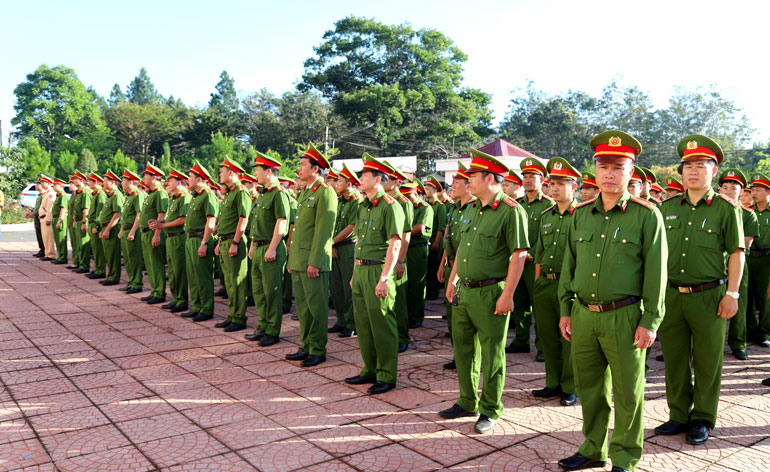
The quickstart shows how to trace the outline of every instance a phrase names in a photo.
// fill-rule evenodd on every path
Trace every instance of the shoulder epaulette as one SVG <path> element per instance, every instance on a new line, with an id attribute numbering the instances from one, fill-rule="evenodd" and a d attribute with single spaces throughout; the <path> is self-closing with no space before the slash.
<path id="1" fill-rule="evenodd" d="M 548 200 L 553 202 L 554 201 L 553 198 L 547 195 L 543 194 L 543 197 Z"/>
<path id="2" fill-rule="evenodd" d="M 508 196 L 505 196 L 502 201 L 508 205 L 508 206 L 513 207 L 517 206 L 518 204 L 515 200 Z"/>
<path id="3" fill-rule="evenodd" d="M 404 195 L 400 194 L 398 197 L 401 201 L 405 203 L 409 203 L 410 201 L 409 199 L 404 196 Z"/>
<path id="4" fill-rule="evenodd" d="M 734 207 L 737 207 L 741 205 L 736 201 L 729 197 L 722 194 L 719 194 L 720 197 L 729 203 Z"/>
<path id="5" fill-rule="evenodd" d="M 237 186 L 238 191 L 243 191 L 246 189 L 243 186 L 239 185 L 238 184 L 238 188 Z"/>
<path id="6" fill-rule="evenodd" d="M 649 209 L 653 209 L 658 207 L 653 203 L 647 200 L 640 198 L 631 196 L 630 200 L 636 203 Z"/>
<path id="7" fill-rule="evenodd" d="M 681 194 L 677 194 L 670 197 L 664 198 L 661 204 L 666 202 L 675 198 L 679 198 L 683 195 Z"/>
<path id="8" fill-rule="evenodd" d="M 752 207 L 748 206 L 741 206 L 742 209 L 750 213 L 753 213 L 754 211 L 754 209 Z"/>
<path id="9" fill-rule="evenodd" d="M 328 188 L 330 186 L 327 183 L 323 182 L 322 181 L 320 185 L 324 188 Z"/>
<path id="10" fill-rule="evenodd" d="M 358 195 L 356 194 L 352 194 L 351 198 L 355 201 L 358 201 L 359 199 Z"/>
<path id="11" fill-rule="evenodd" d="M 394 203 L 396 203 L 396 199 L 391 196 L 387 194 L 385 194 L 384 197 L 385 201 L 392 205 Z"/>
<path id="12" fill-rule="evenodd" d="M 422 200 L 420 202 L 422 205 L 423 206 L 427 207 L 430 206 L 426 201 Z"/>
<path id="13" fill-rule="evenodd" d="M 545 215 L 547 212 L 552 211 L 555 205 L 552 205 L 550 206 L 541 212 L 541 215 Z"/>
<path id="14" fill-rule="evenodd" d="M 587 200 L 579 203 L 575 208 L 579 208 L 592 204 L 596 201 L 596 198 L 592 198 L 594 199 Z"/>

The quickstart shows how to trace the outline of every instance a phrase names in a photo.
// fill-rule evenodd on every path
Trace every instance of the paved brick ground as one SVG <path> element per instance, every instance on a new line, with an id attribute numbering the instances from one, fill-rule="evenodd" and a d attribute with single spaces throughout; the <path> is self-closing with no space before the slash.
<path id="1" fill-rule="evenodd" d="M 471 420 L 442 421 L 435 412 L 452 404 L 458 395 L 454 373 L 441 368 L 451 355 L 440 303 L 429 302 L 426 326 L 413 332 L 415 343 L 399 360 L 399 389 L 377 397 L 366 396 L 364 387 L 347 386 L 341 379 L 356 374 L 361 365 L 356 340 L 330 337 L 328 362 L 308 371 L 282 357 L 297 348 L 299 326 L 286 315 L 282 342 L 265 350 L 242 339 L 243 331 L 229 336 L 213 328 L 214 321 L 196 324 L 139 301 L 140 295 L 129 296 L 62 268 L 30 257 L 32 243 L 1 243 L 0 258 L 0 470 L 49 471 L 163 471 L 336 470 L 450 470 L 521 471 L 557 470 L 556 460 L 573 453 L 582 439 L 580 407 L 559 407 L 557 400 L 539 401 L 528 392 L 543 385 L 543 364 L 534 362 L 532 354 L 509 355 L 508 379 L 504 397 L 506 413 L 493 435 L 474 435 Z M 749 362 L 739 362 L 727 354 L 719 425 L 705 447 L 689 447 L 682 437 L 656 437 L 651 429 L 667 417 L 662 363 L 652 360 L 647 386 L 645 454 L 638 470 L 707 470 L 712 471 L 761 470 L 770 460 L 770 390 L 759 383 L 770 374 L 770 352 L 751 346 Z M 222 318 L 227 307 L 219 301 L 215 310 Z"/>

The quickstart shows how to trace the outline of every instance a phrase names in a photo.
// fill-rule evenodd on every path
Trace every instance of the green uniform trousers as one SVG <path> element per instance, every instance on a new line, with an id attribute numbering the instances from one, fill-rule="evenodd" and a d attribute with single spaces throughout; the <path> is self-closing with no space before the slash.
<path id="1" fill-rule="evenodd" d="M 496 303 L 503 291 L 504 281 L 496 284 L 478 288 L 459 287 L 459 304 L 452 309 L 452 330 L 453 348 L 459 385 L 460 397 L 456 403 L 467 411 L 481 413 L 493 419 L 499 418 L 504 410 L 501 398 L 505 382 L 506 359 L 505 354 L 505 343 L 509 320 L 509 315 L 499 316 L 494 313 Z M 483 371 L 483 382 L 480 400 L 477 394 L 480 375 Z"/>
<path id="2" fill-rule="evenodd" d="M 452 337 L 451 339 L 452 331 L 452 312 L 453 306 L 451 302 L 444 297 L 444 301 L 447 318 L 447 323 L 448 329 L 450 336 L 450 344 L 452 341 Z M 445 282 L 444 285 L 446 290 L 451 275 L 452 265 L 448 265 L 444 267 L 444 278 Z"/>
<path id="3" fill-rule="evenodd" d="M 108 234 L 108 239 L 101 239 L 101 243 L 104 249 L 105 261 L 106 267 L 109 269 L 107 273 L 107 280 L 116 282 L 120 282 L 121 268 L 121 242 L 118 238 L 119 227 L 113 227 Z"/>
<path id="4" fill-rule="evenodd" d="M 408 275 L 407 286 L 407 296 L 408 318 L 410 323 L 416 322 L 422 323 L 424 319 L 424 311 L 426 295 L 426 287 L 429 255 L 428 246 L 410 246 L 408 250 L 406 263 Z"/>
<path id="5" fill-rule="evenodd" d="M 42 228 L 40 218 L 38 217 L 37 210 L 35 210 L 35 215 L 33 218 L 36 237 L 40 252 L 44 253 L 45 251 L 44 247 L 44 243 L 42 235 Z"/>
<path id="6" fill-rule="evenodd" d="M 328 312 L 329 272 L 320 271 L 318 277 L 314 278 L 309 277 L 306 270 L 292 271 L 291 275 L 297 314 L 300 322 L 300 331 L 301 349 L 311 355 L 326 356 L 326 351 L 328 323 Z"/>
<path id="7" fill-rule="evenodd" d="M 347 245 L 336 247 L 338 257 L 332 260 L 330 286 L 332 298 L 337 315 L 337 319 L 335 325 L 341 328 L 348 328 L 355 331 L 355 322 L 353 318 L 353 313 L 352 290 L 350 286 L 350 281 L 353 274 L 355 244 L 347 244 Z"/>
<path id="8" fill-rule="evenodd" d="M 398 342 L 408 346 L 411 341 L 409 334 L 409 322 L 408 299 L 408 271 L 405 266 L 403 276 L 399 279 L 395 278 L 396 294 L 394 309 L 396 315 L 398 336 Z"/>
<path id="9" fill-rule="evenodd" d="M 225 318 L 232 323 L 240 324 L 245 326 L 247 322 L 246 309 L 247 305 L 248 289 L 247 277 L 248 275 L 248 241 L 244 234 L 238 244 L 238 253 L 232 258 L 228 252 L 230 247 L 233 243 L 233 239 L 222 240 L 220 243 L 220 253 L 222 272 L 224 279 L 224 283 L 228 298 L 229 315 Z"/>
<path id="10" fill-rule="evenodd" d="M 746 257 L 749 272 L 747 306 L 746 315 L 747 332 L 749 333 L 759 341 L 766 339 L 770 339 L 770 300 L 767 295 L 768 283 L 770 279 L 770 256 L 763 256 L 759 257 Z M 758 320 L 755 312 L 759 312 Z"/>
<path id="11" fill-rule="evenodd" d="M 186 258 L 185 249 L 186 236 L 184 232 L 180 233 L 173 233 L 170 235 L 166 234 L 166 242 L 165 249 L 167 258 L 168 272 L 168 280 L 172 301 L 177 307 L 188 307 L 188 280 L 186 268 Z"/>
<path id="12" fill-rule="evenodd" d="M 280 335 L 282 320 L 282 295 L 283 279 L 287 261 L 287 253 L 285 244 L 282 240 L 276 249 L 276 259 L 271 262 L 265 262 L 264 257 L 269 245 L 265 245 L 253 248 L 251 264 L 252 288 L 256 311 L 258 315 L 258 327 L 270 335 L 276 337 Z"/>
<path id="13" fill-rule="evenodd" d="M 614 431 L 609 446 L 609 455 L 612 465 L 633 471 L 641 456 L 643 443 L 644 360 L 646 351 L 633 346 L 635 332 L 642 315 L 640 303 L 614 310 L 596 314 L 576 301 L 571 311 L 572 347 L 572 357 L 575 379 L 575 385 L 582 407 L 584 441 L 579 450 L 582 455 L 594 460 L 606 460 L 608 454 L 607 439 L 612 397 L 614 399 L 615 413 Z"/>
<path id="14" fill-rule="evenodd" d="M 355 266 L 352 291 L 358 342 L 364 365 L 359 375 L 371 379 L 390 384 L 396 384 L 397 378 L 398 350 L 398 331 L 396 315 L 394 309 L 396 294 L 395 275 L 391 275 L 388 285 L 388 295 L 384 298 L 378 298 L 375 293 L 375 288 L 382 273 L 382 265 L 373 265 L 369 266 Z"/>
<path id="15" fill-rule="evenodd" d="M 140 236 L 135 233 L 135 237 L 133 241 L 128 241 L 128 236 L 130 232 L 130 228 L 121 229 L 121 249 L 124 263 L 127 275 L 128 283 L 132 288 L 139 289 L 143 289 L 142 267 L 143 269 L 143 254 Z"/>
<path id="16" fill-rule="evenodd" d="M 443 244 L 439 244 L 439 250 L 435 251 L 429 250 L 427 262 L 427 270 L 426 291 L 428 296 L 433 297 L 438 295 L 441 288 L 441 283 L 438 281 L 437 276 L 438 269 L 440 264 L 443 252 Z"/>
<path id="17" fill-rule="evenodd" d="M 534 287 L 535 263 L 528 263 L 524 267 L 520 280 L 515 290 L 513 299 L 514 303 L 514 309 L 512 313 L 512 321 L 514 325 L 515 333 L 515 337 L 511 344 L 516 346 L 529 348 L 530 344 L 530 333 L 532 324 L 534 299 L 535 298 Z M 539 343 L 536 343 L 539 350 Z"/>
<path id="18" fill-rule="evenodd" d="M 76 227 L 68 226 L 69 237 L 72 250 L 72 265 L 78 267 L 80 266 L 81 253 L 80 248 L 81 244 L 81 240 L 79 236 L 79 228 L 77 227 L 80 223 L 75 222 Z"/>
<path id="19" fill-rule="evenodd" d="M 90 232 L 87 227 L 85 231 L 81 231 L 81 222 L 76 222 L 76 236 L 79 240 L 79 250 L 80 256 L 79 263 L 79 268 L 87 270 L 90 270 L 92 250 Z"/>
<path id="20" fill-rule="evenodd" d="M 559 280 L 551 280 L 543 276 L 534 281 L 534 308 L 536 319 L 536 328 L 545 360 L 546 386 L 552 388 L 560 387 L 564 393 L 576 393 L 571 354 L 571 343 L 563 337 L 559 328 L 560 314 L 560 305 L 558 297 L 558 290 Z"/>
<path id="21" fill-rule="evenodd" d="M 52 223 L 53 227 L 53 232 L 56 250 L 58 256 L 56 261 L 67 262 L 68 258 L 67 237 L 67 231 L 66 222 L 63 221 L 59 229 L 56 228 L 56 223 L 54 222 Z"/>
<path id="22" fill-rule="evenodd" d="M 747 316 L 749 276 L 748 264 L 744 264 L 744 268 L 739 289 L 738 312 L 729 320 L 728 337 L 728 344 L 732 351 L 746 350 L 747 346 Z"/>
<path id="23" fill-rule="evenodd" d="M 283 278 L 282 295 L 282 311 L 287 312 L 291 309 L 292 303 L 292 278 L 290 273 L 285 269 Z"/>
<path id="24" fill-rule="evenodd" d="M 214 258 L 213 247 L 211 242 L 206 246 L 207 250 L 206 256 L 202 257 L 198 256 L 198 249 L 203 239 L 199 236 L 197 237 L 187 238 L 185 242 L 185 266 L 189 288 L 189 293 L 191 306 L 191 310 L 198 313 L 209 315 L 213 315 L 214 311 L 214 285 L 213 281 L 214 271 Z"/>
<path id="25" fill-rule="evenodd" d="M 685 424 L 693 420 L 703 420 L 714 429 L 720 395 L 726 324 L 726 319 L 717 316 L 718 306 L 726 291 L 726 286 L 722 285 L 706 291 L 689 294 L 681 294 L 676 289 L 668 287 L 666 293 L 666 313 L 659 330 L 665 365 L 666 383 L 666 397 L 669 408 L 669 419 Z"/>
<path id="26" fill-rule="evenodd" d="M 94 268 L 93 272 L 98 275 L 106 275 L 106 267 L 105 252 L 103 244 L 104 240 L 99 237 L 99 234 L 101 225 L 96 224 L 93 226 L 89 225 L 90 236 L 91 240 L 92 250 L 94 258 Z M 96 234 L 93 233 L 93 229 L 97 230 Z"/>
<path id="27" fill-rule="evenodd" d="M 162 232 L 160 244 L 157 248 L 152 248 L 152 239 L 155 231 L 151 231 L 141 232 L 141 242 L 144 262 L 151 290 L 150 294 L 155 297 L 166 299 L 166 266 L 165 248 L 166 240 L 165 236 Z"/>

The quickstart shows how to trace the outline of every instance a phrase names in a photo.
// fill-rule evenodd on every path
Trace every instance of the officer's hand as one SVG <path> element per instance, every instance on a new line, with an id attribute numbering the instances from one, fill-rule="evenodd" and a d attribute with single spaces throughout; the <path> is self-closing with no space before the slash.
<path id="1" fill-rule="evenodd" d="M 276 259 L 276 250 L 272 250 L 268 249 L 265 253 L 265 254 L 264 258 L 265 262 L 274 262 Z"/>
<path id="2" fill-rule="evenodd" d="M 122 239 L 122 231 L 118 231 L 118 232 L 117 236 L 119 240 Z"/>
<path id="3" fill-rule="evenodd" d="M 349 284 L 352 289 L 353 284 L 353 280 L 351 276 L 351 278 Z"/>
<path id="4" fill-rule="evenodd" d="M 445 296 L 447 300 L 451 303 L 453 299 L 457 289 L 456 285 L 448 284 L 446 289 Z"/>
<path id="5" fill-rule="evenodd" d="M 217 256 L 221 255 L 220 254 L 220 244 L 219 241 L 215 247 L 214 254 Z"/>
<path id="6" fill-rule="evenodd" d="M 87 231 L 86 228 L 86 224 L 84 223 L 82 224 L 81 225 L 81 232 L 85 232 Z"/>
<path id="7" fill-rule="evenodd" d="M 98 230 L 96 228 L 92 228 L 92 234 L 97 234 Z"/>
<path id="8" fill-rule="evenodd" d="M 738 301 L 731 297 L 727 295 L 722 298 L 719 305 L 717 316 L 722 318 L 729 319 L 733 317 L 737 313 L 738 305 Z"/>
<path id="9" fill-rule="evenodd" d="M 319 275 L 319 269 L 316 267 L 312 266 L 308 266 L 307 273 L 309 278 L 317 278 Z"/>
<path id="10" fill-rule="evenodd" d="M 230 246 L 228 250 L 228 254 L 230 257 L 234 257 L 237 256 L 238 252 L 238 244 L 236 244 L 233 242 Z"/>
<path id="11" fill-rule="evenodd" d="M 501 297 L 499 297 L 496 303 L 495 312 L 496 315 L 501 316 L 507 315 L 509 312 L 513 311 L 514 306 L 512 297 L 508 296 L 504 293 Z"/>
<path id="12" fill-rule="evenodd" d="M 634 340 L 634 345 L 639 349 L 646 349 L 650 347 L 654 342 L 656 337 L 656 333 L 641 326 L 638 326 L 635 333 Z"/>
<path id="13" fill-rule="evenodd" d="M 388 293 L 388 286 L 387 282 L 383 282 L 379 281 L 378 282 L 375 289 L 375 295 L 379 298 L 383 298 L 387 297 Z"/>
<path id="14" fill-rule="evenodd" d="M 405 271 L 405 265 L 402 263 L 397 263 L 395 266 L 396 280 L 400 280 L 403 276 Z"/>
<path id="15" fill-rule="evenodd" d="M 61 229 L 61 221 L 59 221 L 58 223 L 57 221 L 56 228 L 57 229 Z"/>
<path id="16" fill-rule="evenodd" d="M 443 264 L 440 264 L 437 273 L 437 278 L 440 283 L 444 283 L 445 279 L 445 273 Z"/>
<path id="17" fill-rule="evenodd" d="M 563 336 L 567 341 L 571 341 L 571 317 L 560 317 L 559 324 L 559 328 Z"/>
<path id="18" fill-rule="evenodd" d="M 160 245 L 160 236 L 159 234 L 155 234 L 152 239 L 151 242 L 152 247 L 155 248 L 159 247 Z"/>
<path id="19" fill-rule="evenodd" d="M 254 246 L 250 245 L 249 244 L 249 249 L 247 255 L 248 259 L 252 259 L 253 250 Z"/>
<path id="20" fill-rule="evenodd" d="M 338 259 L 338 253 L 336 248 L 334 247 L 332 247 L 332 258 L 334 259 Z"/>

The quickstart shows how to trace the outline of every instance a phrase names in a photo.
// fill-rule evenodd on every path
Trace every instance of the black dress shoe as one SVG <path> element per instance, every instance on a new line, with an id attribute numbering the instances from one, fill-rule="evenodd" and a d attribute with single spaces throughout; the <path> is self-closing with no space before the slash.
<path id="1" fill-rule="evenodd" d="M 452 370 L 456 370 L 456 364 L 454 360 L 451 361 L 442 365 L 444 369 Z"/>
<path id="2" fill-rule="evenodd" d="M 543 352 L 539 350 L 538 349 L 535 359 L 538 362 L 545 362 L 545 358 Z"/>
<path id="3" fill-rule="evenodd" d="M 391 390 L 395 388 L 397 384 L 393 384 L 377 381 L 372 386 L 367 389 L 367 392 L 372 395 L 382 394 Z"/>
<path id="4" fill-rule="evenodd" d="M 654 428 L 655 433 L 662 435 L 667 436 L 677 435 L 686 431 L 688 426 L 673 420 L 670 420 Z"/>
<path id="5" fill-rule="evenodd" d="M 224 328 L 224 332 L 234 332 L 246 329 L 247 325 L 243 324 L 231 322 L 228 326 Z"/>
<path id="6" fill-rule="evenodd" d="M 519 346 L 512 343 L 510 345 L 505 348 L 505 352 L 508 353 L 529 353 L 530 351 L 530 347 L 528 346 Z"/>
<path id="7" fill-rule="evenodd" d="M 198 313 L 192 320 L 195 322 L 199 322 L 206 321 L 213 319 L 213 314 Z"/>
<path id="8" fill-rule="evenodd" d="M 132 288 L 131 287 L 130 285 L 126 285 L 126 286 L 120 288 L 117 290 L 125 292 Z"/>
<path id="9" fill-rule="evenodd" d="M 177 306 L 176 305 L 173 301 L 172 301 L 161 306 L 162 309 L 171 309 Z"/>
<path id="10" fill-rule="evenodd" d="M 408 345 L 404 343 L 399 343 L 398 346 L 398 353 L 402 353 L 406 351 L 408 347 Z"/>
<path id="11" fill-rule="evenodd" d="M 82 274 L 88 273 L 89 271 L 88 269 L 78 268 L 79 269 L 75 270 L 75 273 Z"/>
<path id="12" fill-rule="evenodd" d="M 231 322 L 227 320 L 222 320 L 224 321 L 219 322 L 214 325 L 215 328 L 225 328 L 231 324 Z"/>
<path id="13" fill-rule="evenodd" d="M 611 472 L 629 472 L 629 470 L 628 469 L 624 469 L 620 467 L 614 466 L 613 466 L 611 470 Z"/>
<path id="14" fill-rule="evenodd" d="M 53 263 L 53 264 L 60 265 L 67 264 L 67 261 L 55 260 Z"/>
<path id="15" fill-rule="evenodd" d="M 439 411 L 438 414 L 441 417 L 445 419 L 454 419 L 462 417 L 475 417 L 479 416 L 479 413 L 467 411 L 455 403 L 452 407 Z"/>
<path id="16" fill-rule="evenodd" d="M 734 350 L 733 352 L 732 350 L 732 354 L 736 359 L 741 360 L 748 360 L 748 355 L 746 351 L 744 350 Z"/>
<path id="17" fill-rule="evenodd" d="M 474 426 L 474 430 L 478 433 L 483 434 L 489 433 L 495 426 L 497 422 L 497 419 L 493 419 L 486 416 L 482 414 L 476 422 Z"/>
<path id="18" fill-rule="evenodd" d="M 359 375 L 354 376 L 346 378 L 345 383 L 353 385 L 372 384 L 376 382 L 375 378 L 364 377 Z"/>
<path id="19" fill-rule="evenodd" d="M 290 360 L 305 360 L 309 355 L 309 354 L 300 348 L 299 350 L 294 353 L 285 355 L 285 359 Z"/>
<path id="20" fill-rule="evenodd" d="M 54 261 L 57 259 L 48 257 L 44 257 L 40 259 L 43 261 L 47 261 L 45 262 Z"/>
<path id="21" fill-rule="evenodd" d="M 151 294 L 148 295 L 140 298 L 141 301 L 145 301 L 145 302 L 153 298 L 156 298 Z"/>
<path id="22" fill-rule="evenodd" d="M 33 252 L 32 256 L 35 257 L 39 258 L 44 256 L 44 252 L 42 251 L 38 251 L 40 252 L 34 253 Z"/>
<path id="23" fill-rule="evenodd" d="M 657 355 L 655 359 L 660 362 L 664 362 L 664 357 L 661 353 L 660 355 Z"/>
<path id="24" fill-rule="evenodd" d="M 104 280 L 103 280 L 99 282 L 99 283 L 104 286 L 111 286 L 119 284 L 119 282 L 118 281 Z"/>
<path id="25" fill-rule="evenodd" d="M 330 326 L 327 330 L 328 333 L 337 333 L 342 332 L 344 328 L 339 326 L 335 324 L 331 328 Z"/>
<path id="26" fill-rule="evenodd" d="M 409 329 L 414 329 L 418 328 L 422 326 L 422 322 L 418 322 L 414 321 L 415 322 L 409 322 Z"/>
<path id="27" fill-rule="evenodd" d="M 164 296 L 164 298 L 157 297 L 153 297 L 146 301 L 146 303 L 152 305 L 162 303 L 166 300 Z"/>
<path id="28" fill-rule="evenodd" d="M 532 391 L 533 395 L 539 398 L 546 398 L 557 397 L 561 396 L 563 392 L 560 387 L 555 388 L 551 388 L 546 386 L 545 388 Z"/>
<path id="29" fill-rule="evenodd" d="M 770 348 L 770 340 L 764 339 L 757 344 L 761 347 Z"/>
<path id="30" fill-rule="evenodd" d="M 704 421 L 700 420 L 694 420 L 690 422 L 690 424 L 686 436 L 686 442 L 693 445 L 697 445 L 704 444 L 708 440 L 709 436 L 709 427 Z"/>
<path id="31" fill-rule="evenodd" d="M 221 287 L 217 292 L 213 295 L 221 297 L 226 295 L 227 293 L 224 287 Z"/>
<path id="32" fill-rule="evenodd" d="M 102 279 L 106 279 L 106 274 L 94 274 L 93 276 L 89 277 L 90 279 L 97 280 Z"/>
<path id="33" fill-rule="evenodd" d="M 170 309 L 170 312 L 173 313 L 179 313 L 184 311 L 188 309 L 187 305 L 177 305 Z"/>
<path id="34" fill-rule="evenodd" d="M 86 274 L 85 273 L 85 277 L 91 279 L 89 278 L 93 278 L 96 274 L 92 271 L 90 272 Z"/>
<path id="35" fill-rule="evenodd" d="M 570 406 L 574 405 L 577 401 L 577 395 L 573 393 L 563 393 L 561 396 L 560 400 L 560 404 L 563 406 Z"/>
<path id="36" fill-rule="evenodd" d="M 426 296 L 426 300 L 433 301 L 433 300 L 437 300 L 439 296 L 438 293 L 431 293 Z"/>
<path id="37" fill-rule="evenodd" d="M 326 356 L 322 356 L 310 355 L 299 364 L 303 367 L 312 367 L 320 364 L 326 361 Z"/>
<path id="38" fill-rule="evenodd" d="M 251 341 L 258 341 L 262 339 L 265 335 L 265 333 L 262 329 L 258 329 L 251 333 L 244 335 L 244 339 Z"/>
<path id="39" fill-rule="evenodd" d="M 595 467 L 603 467 L 606 465 L 606 461 L 593 460 L 586 457 L 579 453 L 576 454 L 567 458 L 563 459 L 558 462 L 559 466 L 566 470 L 576 470 Z"/>
<path id="40" fill-rule="evenodd" d="M 354 331 L 348 328 L 344 328 L 340 333 L 339 331 L 338 337 L 343 338 L 348 338 L 353 336 Z"/>
<path id="41" fill-rule="evenodd" d="M 73 265 L 69 265 L 65 268 L 72 270 L 74 270 L 78 268 L 78 266 Z"/>
<path id="42" fill-rule="evenodd" d="M 134 288 L 132 287 L 126 290 L 126 294 L 130 294 L 139 293 L 143 291 L 143 289 L 139 288 Z"/>
<path id="43" fill-rule="evenodd" d="M 259 340 L 258 344 L 263 347 L 267 347 L 275 344 L 279 342 L 279 337 L 270 335 L 269 334 L 265 334 L 263 338 Z"/>
<path id="44" fill-rule="evenodd" d="M 770 386 L 770 378 L 766 378 L 761 382 L 763 386 Z"/>
<path id="45" fill-rule="evenodd" d="M 183 313 L 179 316 L 186 318 L 194 318 L 200 313 L 193 311 L 195 310 L 190 310 L 188 311 Z"/>

